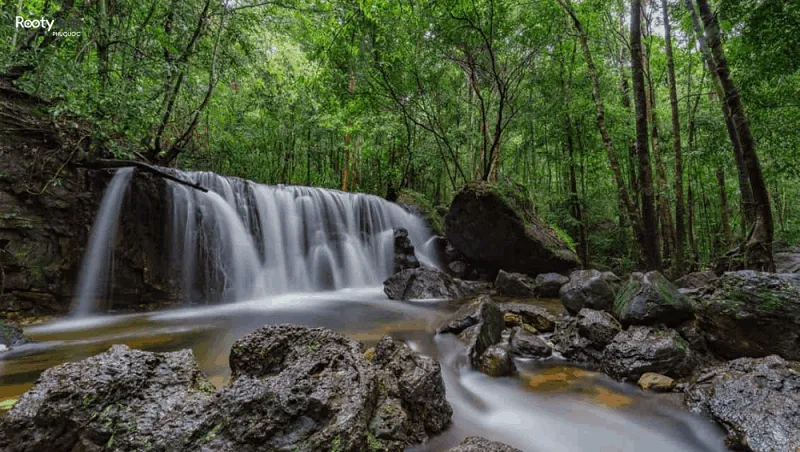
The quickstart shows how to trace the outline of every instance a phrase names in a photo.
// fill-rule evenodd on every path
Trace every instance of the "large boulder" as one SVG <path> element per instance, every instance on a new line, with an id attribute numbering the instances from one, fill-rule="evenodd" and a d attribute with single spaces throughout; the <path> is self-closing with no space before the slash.
<path id="1" fill-rule="evenodd" d="M 0 352 L 6 351 L 16 346 L 25 344 L 30 340 L 24 335 L 21 327 L 15 322 L 8 320 L 0 320 Z"/>
<path id="2" fill-rule="evenodd" d="M 647 325 L 659 323 L 671 326 L 677 325 L 694 317 L 692 302 L 679 292 L 677 287 L 664 277 L 660 272 L 652 271 L 645 274 L 641 273 L 633 273 L 625 286 L 616 297 L 614 313 L 623 325 Z"/>
<path id="3" fill-rule="evenodd" d="M 569 282 L 564 285 L 560 288 L 560 297 L 563 305 L 569 313 L 575 315 L 583 308 L 587 308 L 595 310 L 611 311 L 615 300 L 615 292 L 612 286 L 608 281 L 606 276 L 598 270 L 579 270 L 571 273 L 569 277 Z"/>
<path id="4" fill-rule="evenodd" d="M 692 411 L 708 416 L 727 431 L 726 443 L 732 449 L 758 452 L 779 451 L 795 451 L 800 445 L 800 363 L 787 361 L 775 355 L 759 359 L 741 358 L 725 363 L 700 376 L 696 384 L 689 387 L 686 392 L 686 402 Z"/>
<path id="5" fill-rule="evenodd" d="M 699 328 L 705 336 L 707 345 L 712 352 L 729 359 L 741 357 L 759 357 L 776 354 L 792 360 L 800 360 L 800 274 L 776 274 L 744 270 L 725 273 L 719 280 L 712 296 L 701 300 L 698 309 Z"/>
<path id="6" fill-rule="evenodd" d="M 621 330 L 621 326 L 613 316 L 606 312 L 583 308 L 576 317 L 571 317 L 557 324 L 552 340 L 557 350 L 567 359 L 592 367 L 598 367 L 601 361 L 604 349 Z"/>
<path id="7" fill-rule="evenodd" d="M 433 268 L 422 267 L 403 270 L 389 277 L 384 283 L 384 291 L 389 298 L 395 300 L 426 299 L 438 298 L 445 299 L 461 299 L 468 295 L 467 289 L 461 281 L 453 278 L 445 273 Z"/>
<path id="8" fill-rule="evenodd" d="M 717 276 L 713 271 L 707 270 L 709 271 L 695 272 L 689 273 L 674 281 L 674 285 L 679 289 L 701 289 L 713 285 L 717 278 Z"/>
<path id="9" fill-rule="evenodd" d="M 235 342 L 230 357 L 232 379 L 228 386 L 216 390 L 202 375 L 190 351 L 152 354 L 115 345 L 107 352 L 77 363 L 69 363 L 47 370 L 33 388 L 21 398 L 0 425 L 0 449 L 12 451 L 44 450 L 58 452 L 107 450 L 232 451 L 288 450 L 307 451 L 330 450 L 364 451 L 371 449 L 399 451 L 445 429 L 453 412 L 446 400 L 438 363 L 386 338 L 380 341 L 370 362 L 364 357 L 361 344 L 324 328 L 311 329 L 292 325 L 268 325 Z"/>
<path id="10" fill-rule="evenodd" d="M 535 291 L 537 296 L 543 298 L 558 298 L 560 289 L 563 285 L 569 282 L 569 278 L 558 273 L 545 273 L 537 275 L 535 282 Z"/>
<path id="11" fill-rule="evenodd" d="M 402 228 L 394 229 L 394 240 L 393 244 L 394 248 L 393 269 L 394 274 L 406 269 L 420 268 L 420 263 L 416 256 L 414 247 L 408 235 L 408 230 Z"/>
<path id="12" fill-rule="evenodd" d="M 695 367 L 696 358 L 688 343 L 673 329 L 656 329 L 645 326 L 634 326 L 617 334 L 612 342 L 608 344 L 603 353 L 603 371 L 614 378 L 636 382 L 644 373 L 651 372 L 658 373 L 673 378 L 680 378 L 689 375 Z"/>
<path id="13" fill-rule="evenodd" d="M 520 188 L 506 183 L 489 184 L 484 182 L 473 182 L 463 187 L 456 195 L 445 218 L 445 231 L 450 243 L 471 261 L 497 269 L 533 275 L 548 272 L 566 272 L 577 267 L 580 263 L 576 255 L 553 229 L 535 215 L 530 201 Z"/>
<path id="14" fill-rule="evenodd" d="M 495 290 L 502 295 L 516 297 L 535 297 L 536 284 L 534 278 L 528 276 L 520 273 L 510 273 L 500 269 L 494 284 Z"/>
<path id="15" fill-rule="evenodd" d="M 532 326 L 537 330 L 541 332 L 550 332 L 554 331 L 557 321 L 557 317 L 543 307 L 526 303 L 507 302 L 503 303 L 499 303 L 498 307 L 503 314 L 511 314 L 519 317 L 522 323 Z"/>
<path id="16" fill-rule="evenodd" d="M 523 452 L 517 449 L 502 443 L 491 441 L 482 437 L 477 437 L 473 436 L 465 439 L 459 446 L 450 449 L 446 452 Z"/>
<path id="17" fill-rule="evenodd" d="M 777 243 L 773 245 L 774 261 L 777 273 L 800 273 L 800 246 L 791 246 Z"/>
<path id="18" fill-rule="evenodd" d="M 501 377 L 511 375 L 515 370 L 515 365 L 506 344 L 497 344 L 491 346 L 482 353 L 478 359 L 476 368 L 481 372 L 492 377 Z"/>

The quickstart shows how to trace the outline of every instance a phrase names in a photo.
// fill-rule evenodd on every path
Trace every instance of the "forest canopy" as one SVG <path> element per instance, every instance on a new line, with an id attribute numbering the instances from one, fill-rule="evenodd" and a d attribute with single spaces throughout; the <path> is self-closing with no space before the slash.
<path id="1" fill-rule="evenodd" d="M 402 194 L 421 194 L 433 207 L 447 204 L 462 185 L 475 180 L 510 182 L 523 187 L 540 216 L 572 239 L 586 264 L 635 267 L 639 248 L 656 247 L 644 256 L 681 270 L 708 265 L 737 245 L 777 241 L 800 243 L 800 213 L 796 197 L 800 188 L 800 3 L 780 0 L 234 0 L 6 0 L 0 8 L 0 73 L 18 88 L 48 100 L 53 121 L 80 120 L 89 125 L 92 135 L 80 152 L 237 176 L 268 184 L 300 184 L 371 193 L 394 200 Z M 16 18 L 54 20 L 52 29 L 17 26 Z"/>

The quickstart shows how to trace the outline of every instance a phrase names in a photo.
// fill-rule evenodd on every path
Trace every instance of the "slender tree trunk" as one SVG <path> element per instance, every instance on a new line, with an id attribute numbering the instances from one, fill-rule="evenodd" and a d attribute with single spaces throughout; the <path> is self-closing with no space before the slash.
<path id="1" fill-rule="evenodd" d="M 684 225 L 684 217 L 685 213 L 683 189 L 683 175 L 681 142 L 679 109 L 677 93 L 677 86 L 672 48 L 670 19 L 666 0 L 661 0 L 665 33 L 665 44 L 671 112 L 673 147 L 673 151 L 675 158 L 675 235 L 675 272 L 679 275 L 684 273 L 684 252 L 686 231 Z"/>
<path id="2" fill-rule="evenodd" d="M 716 68 L 716 73 L 722 85 L 725 95 L 724 100 L 730 112 L 740 143 L 743 157 L 753 194 L 755 216 L 754 223 L 745 247 L 745 268 L 767 271 L 774 271 L 775 267 L 772 254 L 773 230 L 773 221 L 768 190 L 756 151 L 755 144 L 738 90 L 731 77 L 724 54 L 717 19 L 711 10 L 707 0 L 697 0 L 698 5 L 708 38 L 708 45 L 711 50 Z"/>
<path id="3" fill-rule="evenodd" d="M 636 141 L 642 204 L 642 253 L 644 257 L 645 265 L 648 270 L 661 270 L 661 262 L 657 230 L 657 221 L 654 198 L 654 191 L 648 146 L 647 106 L 643 68 L 642 42 L 641 35 L 641 0 L 631 0 L 631 48 L 634 102 L 636 115 Z"/>
<path id="4" fill-rule="evenodd" d="M 342 181 L 342 191 L 347 191 L 350 171 L 351 159 L 351 140 L 350 129 L 352 126 L 352 120 L 348 120 L 348 130 L 345 131 L 344 157 L 344 161 Z M 348 86 L 348 93 L 352 95 L 355 88 L 355 74 L 351 70 Z"/>
<path id="5" fill-rule="evenodd" d="M 692 257 L 691 256 L 692 267 L 695 267 L 699 259 L 698 245 L 694 233 L 695 228 L 694 225 L 695 212 L 694 205 L 695 207 L 693 184 L 690 182 L 688 186 L 687 202 L 688 206 L 688 217 L 687 222 L 688 234 L 688 238 L 691 249 Z"/>
<path id="6" fill-rule="evenodd" d="M 726 186 L 725 175 L 724 170 L 721 168 L 716 171 L 716 175 L 720 192 L 720 207 L 722 224 L 725 240 L 725 248 L 730 247 L 733 242 L 733 235 L 730 223 L 730 213 L 728 205 Z"/>

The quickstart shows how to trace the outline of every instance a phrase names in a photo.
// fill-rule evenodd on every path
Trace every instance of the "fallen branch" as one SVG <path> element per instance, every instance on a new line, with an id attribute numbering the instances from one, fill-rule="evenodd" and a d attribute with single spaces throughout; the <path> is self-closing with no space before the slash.
<path id="1" fill-rule="evenodd" d="M 158 168 L 143 162 L 128 160 L 98 159 L 93 161 L 83 163 L 81 166 L 92 169 L 111 169 L 129 167 L 134 167 L 139 170 L 151 173 L 161 177 L 203 192 L 208 192 L 208 189 L 198 184 L 181 179 Z"/>

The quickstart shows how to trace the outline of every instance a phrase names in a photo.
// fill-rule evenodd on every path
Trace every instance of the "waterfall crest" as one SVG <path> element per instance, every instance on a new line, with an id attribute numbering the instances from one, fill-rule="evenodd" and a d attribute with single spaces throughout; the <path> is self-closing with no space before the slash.
<path id="1" fill-rule="evenodd" d="M 172 170 L 180 178 L 208 187 L 208 194 L 167 180 L 168 219 L 163 223 L 168 237 L 170 278 L 175 282 L 184 301 L 193 303 L 238 301 L 292 292 L 311 292 L 377 286 L 391 274 L 393 254 L 393 228 L 406 227 L 422 265 L 438 267 L 432 234 L 421 218 L 377 196 L 298 186 L 269 186 L 208 172 L 188 172 Z M 116 227 L 126 186 L 132 169 L 118 170 L 107 190 L 93 228 L 92 239 L 83 263 L 77 299 L 79 305 L 77 312 L 84 315 L 96 309 L 99 287 L 111 281 L 101 277 L 103 272 L 110 273 L 108 259 L 113 249 L 113 235 L 106 237 Z M 94 240 L 102 232 L 103 238 Z"/>

